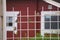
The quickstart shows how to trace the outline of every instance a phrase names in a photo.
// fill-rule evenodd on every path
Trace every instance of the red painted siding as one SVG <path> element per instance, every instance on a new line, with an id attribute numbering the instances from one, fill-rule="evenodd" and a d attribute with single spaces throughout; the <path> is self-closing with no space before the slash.
<path id="1" fill-rule="evenodd" d="M 38 12 L 40 12 L 40 15 L 42 10 L 42 6 L 44 8 L 44 11 L 56 11 L 57 10 L 57 7 L 56 7 L 52 5 L 52 9 L 48 9 L 48 5 L 50 5 L 47 3 L 41 0 L 39 0 L 37 4 L 37 0 L 7 0 L 7 7 L 6 8 L 7 8 L 7 11 L 12 11 L 12 7 L 14 7 L 15 8 L 15 11 L 21 11 L 23 13 L 21 14 L 23 16 L 23 15 L 27 15 L 27 7 L 29 7 L 29 16 L 32 15 L 36 14 L 34 12 L 36 9 Z M 27 20 L 27 17 L 21 17 L 22 19 L 21 19 L 21 22 L 24 22 L 24 21 L 27 22 L 27 21 L 33 21 L 34 22 L 35 17 L 29 17 L 29 20 Z M 35 36 L 35 33 L 34 32 L 35 32 L 34 30 L 30 30 L 28 31 L 29 32 L 29 35 L 31 37 Z M 35 28 L 35 23 L 29 23 L 29 29 L 34 29 Z M 27 30 L 22 30 L 22 33 L 21 33 L 22 34 L 22 37 L 26 37 L 28 34 L 27 34 Z M 22 29 L 27 29 L 27 23 L 22 23 L 21 26 Z M 36 27 L 37 29 L 40 29 L 41 23 L 36 23 Z M 13 33 L 11 33 L 9 32 L 7 33 L 8 36 L 7 37 L 12 37 L 12 35 Z M 40 18 L 42 18 L 39 16 L 36 17 L 37 18 L 36 21 L 39 21 L 42 20 Z M 15 37 L 19 37 L 20 34 L 20 31 L 18 31 L 17 35 L 14 35 Z M 18 30 L 20 30 L 20 23 L 17 24 L 18 27 Z M 20 22 L 20 17 L 18 17 L 18 22 Z M 40 30 L 36 30 L 38 34 L 38 32 L 40 32 Z M 10 34 L 11 34 L 11 35 Z M 10 36 L 9 36 L 10 35 Z"/>
<path id="2" fill-rule="evenodd" d="M 10 31 L 7 31 L 7 37 L 13 37 L 13 32 L 12 31 L 8 32 Z"/>
<path id="3" fill-rule="evenodd" d="M 27 23 L 21 23 L 21 28 L 23 29 L 27 29 Z"/>

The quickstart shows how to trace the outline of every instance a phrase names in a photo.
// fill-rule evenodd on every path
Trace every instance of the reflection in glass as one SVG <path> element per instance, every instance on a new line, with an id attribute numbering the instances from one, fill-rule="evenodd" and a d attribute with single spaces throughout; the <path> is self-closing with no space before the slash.
<path id="1" fill-rule="evenodd" d="M 51 16 L 50 18 L 50 16 L 45 16 L 45 21 L 50 21 Z"/>

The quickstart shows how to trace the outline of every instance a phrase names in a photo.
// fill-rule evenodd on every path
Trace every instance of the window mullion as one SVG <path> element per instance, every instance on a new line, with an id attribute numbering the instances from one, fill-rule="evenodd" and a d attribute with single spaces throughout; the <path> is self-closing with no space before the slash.
<path id="1" fill-rule="evenodd" d="M 50 16 L 50 32 L 51 30 L 51 14 Z M 51 40 L 51 31 L 50 33 L 50 40 Z"/>
<path id="2" fill-rule="evenodd" d="M 57 19 L 58 31 L 58 40 L 59 40 L 59 14 L 57 18 Z"/>

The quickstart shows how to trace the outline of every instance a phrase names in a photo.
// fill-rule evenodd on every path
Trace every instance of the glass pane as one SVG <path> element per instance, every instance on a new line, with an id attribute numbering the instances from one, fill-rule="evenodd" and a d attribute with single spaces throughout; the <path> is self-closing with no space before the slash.
<path id="1" fill-rule="evenodd" d="M 60 15 L 59 17 L 59 22 L 60 20 Z"/>
<path id="2" fill-rule="evenodd" d="M 50 29 L 50 22 L 45 22 L 45 29 Z"/>
<path id="3" fill-rule="evenodd" d="M 57 29 L 57 22 L 51 22 L 51 29 Z"/>
<path id="4" fill-rule="evenodd" d="M 6 17 L 6 22 L 9 22 L 7 23 L 12 22 L 13 18 L 12 20 L 12 17 Z"/>
<path id="5" fill-rule="evenodd" d="M 52 5 L 48 5 L 48 9 L 52 9 Z"/>
<path id="6" fill-rule="evenodd" d="M 59 23 L 59 30 L 60 28 L 60 21 Z"/>
<path id="7" fill-rule="evenodd" d="M 51 21 L 57 21 L 57 16 L 51 16 Z"/>
<path id="8" fill-rule="evenodd" d="M 12 26 L 14 24 L 12 22 L 13 18 L 8 16 L 6 18 L 6 26 Z"/>
<path id="9" fill-rule="evenodd" d="M 12 26 L 14 24 L 10 23 L 5 24 L 8 26 Z"/>
<path id="10" fill-rule="evenodd" d="M 12 17 L 9 17 L 9 22 L 12 22 Z"/>
<path id="11" fill-rule="evenodd" d="M 9 26 L 12 26 L 12 23 L 9 23 Z"/>
<path id="12" fill-rule="evenodd" d="M 9 19 L 10 18 L 6 17 L 6 21 L 8 24 L 9 20 Z"/>
<path id="13" fill-rule="evenodd" d="M 51 16 L 50 18 L 50 16 L 45 16 L 45 21 L 50 21 Z"/>

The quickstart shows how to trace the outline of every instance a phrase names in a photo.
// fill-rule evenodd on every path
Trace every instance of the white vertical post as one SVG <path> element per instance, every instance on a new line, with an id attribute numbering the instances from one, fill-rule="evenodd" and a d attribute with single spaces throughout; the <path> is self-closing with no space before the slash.
<path id="1" fill-rule="evenodd" d="M 44 16 L 42 11 L 41 16 L 41 30 L 42 40 L 44 40 Z"/>
<path id="2" fill-rule="evenodd" d="M 58 29 L 58 40 L 59 40 L 59 15 L 57 15 L 57 19 L 58 23 L 57 21 Z"/>
<path id="3" fill-rule="evenodd" d="M 59 40 L 59 22 L 57 23 L 58 27 L 58 40 Z M 57 20 L 59 21 L 59 15 L 56 16 L 58 16 Z M 57 8 L 57 11 L 59 11 L 59 8 Z"/>
<path id="4" fill-rule="evenodd" d="M 57 24 L 58 26 L 58 40 L 59 40 L 59 23 Z M 59 8 L 57 8 L 57 11 L 59 11 Z M 57 18 L 58 20 L 59 22 L 59 17 Z M 58 16 L 59 16 L 59 15 L 58 14 Z"/>
<path id="5" fill-rule="evenodd" d="M 50 32 L 51 30 L 51 18 L 50 19 Z M 50 40 L 51 40 L 51 31 L 50 33 Z M 51 17 L 51 15 L 49 16 Z"/>
<path id="6" fill-rule="evenodd" d="M 41 13 L 41 35 L 43 35 L 42 40 L 44 40 L 44 25 L 43 24 L 44 22 L 43 22 L 44 20 L 43 19 L 44 19 L 44 15 L 42 15 L 42 13 Z M 44 11 L 44 7 L 42 6 L 42 11 Z M 43 19 L 42 19 L 43 18 Z M 42 20 L 43 20 L 43 21 Z"/>
<path id="7" fill-rule="evenodd" d="M 6 13 L 6 0 L 3 0 L 3 15 L 4 13 L 5 11 Z"/>
<path id="8" fill-rule="evenodd" d="M 4 14 L 6 13 L 6 0 L 3 0 L 3 40 L 7 40 L 6 37 L 6 28 L 5 23 L 5 19 L 4 16 L 5 18 Z"/>
<path id="9" fill-rule="evenodd" d="M 35 12 L 35 31 L 34 29 L 35 33 L 35 40 L 36 40 L 36 9 Z"/>
<path id="10" fill-rule="evenodd" d="M 21 30 L 22 32 L 21 27 L 21 10 L 20 12 L 20 17 L 19 15 L 20 19 L 20 40 L 21 40 L 21 34 L 22 36 Z M 19 22 L 18 21 L 18 23 L 19 23 Z"/>
<path id="11" fill-rule="evenodd" d="M 29 40 L 29 7 L 27 7 L 27 36 L 28 40 Z"/>

